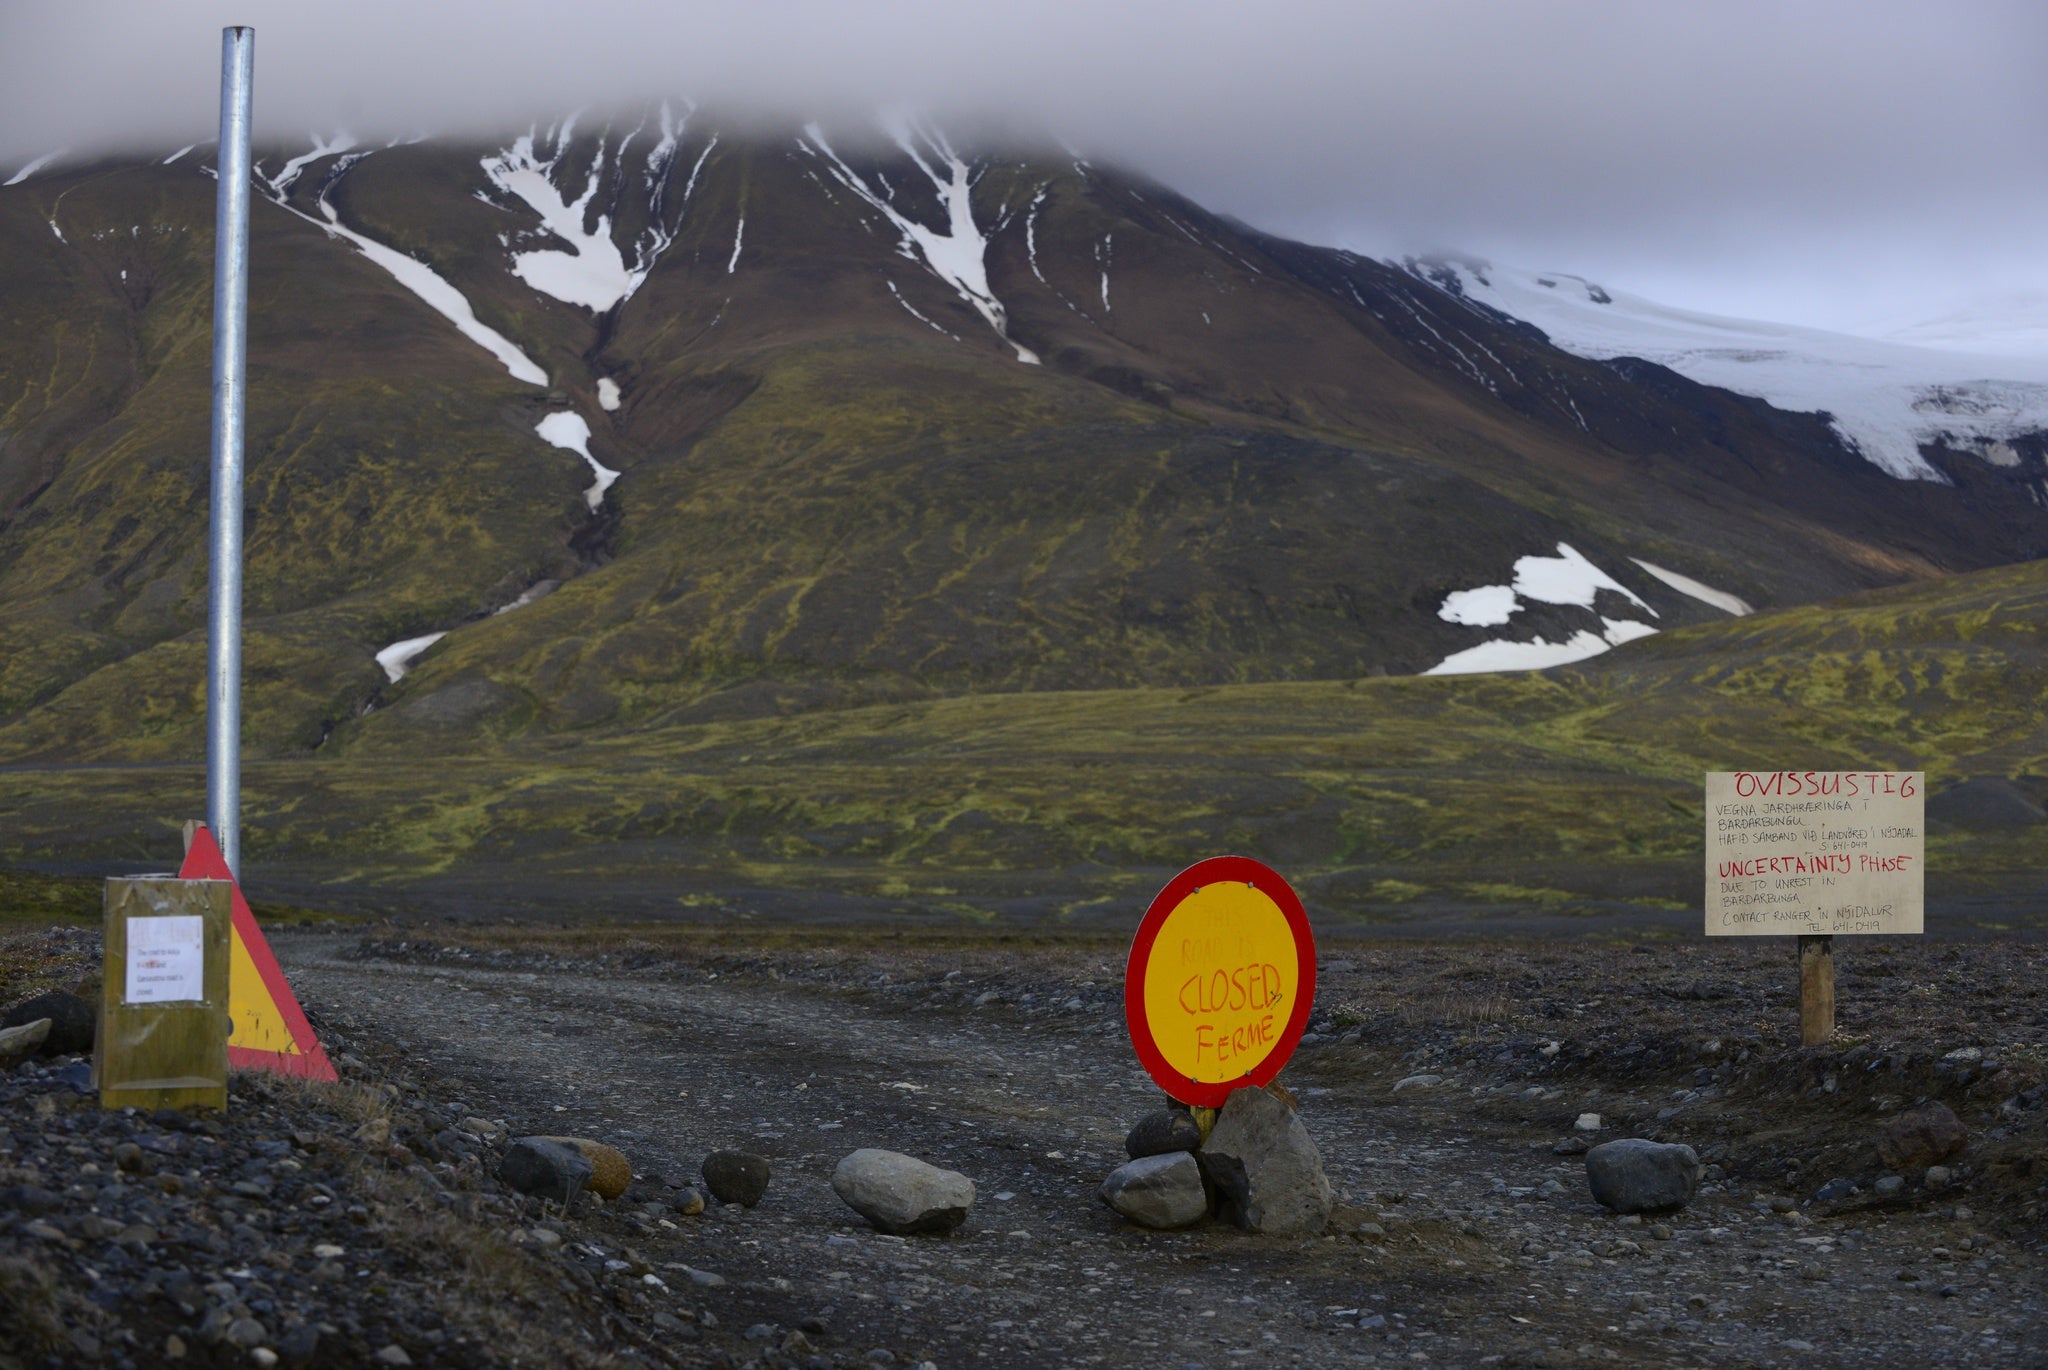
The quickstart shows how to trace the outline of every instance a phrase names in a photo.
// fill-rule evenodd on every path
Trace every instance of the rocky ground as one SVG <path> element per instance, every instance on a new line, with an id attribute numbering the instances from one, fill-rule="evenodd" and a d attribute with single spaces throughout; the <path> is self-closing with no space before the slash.
<path id="1" fill-rule="evenodd" d="M 2048 1342 L 2048 1005 L 2031 945 L 1842 942 L 1842 1033 L 1822 1050 L 1796 1047 L 1792 948 L 1765 942 L 1325 944 L 1313 1032 L 1284 1075 L 1341 1198 L 1328 1231 L 1307 1239 L 1257 1238 L 1217 1224 L 1160 1234 L 1128 1226 L 1094 1200 L 1132 1122 L 1159 1103 L 1123 1036 L 1120 944 L 1111 940 L 519 930 L 369 940 L 356 933 L 279 936 L 277 948 L 346 1077 L 327 1090 L 239 1079 L 227 1118 L 189 1123 L 101 1114 L 47 1061 L 0 1080 L 0 1247 L 24 1363 L 157 1363 L 177 1336 L 190 1363 L 244 1364 L 303 1351 L 312 1326 L 333 1363 L 521 1363 L 1161 1365 L 1318 1364 L 2039 1365 Z M 964 1228 L 948 1237 L 885 1237 L 866 1226 L 828 1187 L 838 1158 L 865 1145 L 908 1152 L 972 1176 L 980 1194 Z M 490 1177 L 506 1137 L 539 1132 L 592 1136 L 624 1149 L 638 1177 L 623 1199 L 560 1210 L 505 1192 Z M 1698 1197 L 1677 1214 L 1617 1218 L 1591 1201 L 1579 1149 L 1621 1135 L 1688 1142 L 1711 1164 Z M 1945 1171 L 1887 1170 L 1873 1143 L 1886 1123 L 1923 1100 L 1945 1101 L 1971 1133 Z M 774 1173 L 762 1204 L 687 1215 L 673 1206 L 712 1149 L 764 1153 Z"/>

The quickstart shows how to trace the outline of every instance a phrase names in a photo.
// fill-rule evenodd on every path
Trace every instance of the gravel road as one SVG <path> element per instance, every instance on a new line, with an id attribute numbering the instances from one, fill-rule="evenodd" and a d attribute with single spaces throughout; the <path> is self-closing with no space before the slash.
<path id="1" fill-rule="evenodd" d="M 775 1177 L 763 1205 L 670 1222 L 635 1213 L 648 1261 L 705 1273 L 686 1290 L 723 1325 L 825 1326 L 812 1340 L 849 1364 L 874 1348 L 939 1365 L 1588 1364 L 1927 1366 L 2048 1364 L 2048 1244 L 2038 1222 L 1972 1212 L 1967 1198 L 1831 1211 L 1793 1188 L 1731 1174 L 1663 1223 L 1608 1215 L 1587 1196 L 1581 1160 L 1552 1150 L 1582 1105 L 1620 1116 L 1641 1104 L 1640 1082 L 1528 1078 L 1513 1050 L 1478 1052 L 1479 1032 L 1442 1033 L 1441 1084 L 1390 1091 L 1429 1052 L 1361 1030 L 1304 1047 L 1285 1074 L 1341 1199 L 1328 1235 L 1304 1241 L 1257 1238 L 1215 1225 L 1163 1235 L 1126 1226 L 1093 1198 L 1131 1123 L 1160 1100 L 1131 1055 L 1121 1016 L 1120 968 L 1094 952 L 944 975 L 924 960 L 892 981 L 874 962 L 788 974 L 770 958 L 742 973 L 656 960 L 648 965 L 382 948 L 327 934 L 278 935 L 274 944 L 307 1008 L 364 1039 L 373 1035 L 513 1132 L 571 1132 L 617 1143 L 642 1175 L 691 1184 L 706 1152 L 732 1146 L 772 1157 Z M 904 1151 L 972 1176 L 980 1194 L 967 1227 L 950 1238 L 890 1238 L 870 1231 L 828 1189 L 834 1162 L 865 1145 Z M 1326 971 L 1319 1000 L 1344 995 L 1346 963 Z"/>

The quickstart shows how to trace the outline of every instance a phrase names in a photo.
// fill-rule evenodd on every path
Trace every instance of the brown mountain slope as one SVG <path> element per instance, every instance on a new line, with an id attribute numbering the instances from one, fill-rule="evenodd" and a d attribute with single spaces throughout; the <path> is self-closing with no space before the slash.
<path id="1" fill-rule="evenodd" d="M 1817 416 L 1785 414 L 1643 365 L 1587 363 L 1389 266 L 1250 233 L 1144 181 L 1060 157 L 960 157 L 957 178 L 943 142 L 738 132 L 697 116 L 670 139 L 657 119 L 533 140 L 534 181 L 563 207 L 557 233 L 486 168 L 504 148 L 423 144 L 313 158 L 287 183 L 272 150 L 257 219 L 250 456 L 251 747 L 460 747 L 488 734 L 643 723 L 941 692 L 1413 673 L 1491 635 L 1561 641 L 1617 615 L 1666 627 L 1719 616 L 1636 569 L 1637 556 L 1769 605 L 2048 552 L 2048 515 L 1982 465 L 1958 464 L 1954 487 L 1895 481 L 1840 450 Z M 0 756 L 196 754 L 212 183 L 188 166 L 116 163 L 0 191 L 10 338 L 0 353 Z M 1590 606 L 1532 604 L 1489 633 L 1438 617 L 1446 593 L 1511 580 L 1516 559 L 1574 546 L 1649 607 L 1607 590 Z M 548 389 L 525 383 L 319 223 L 328 214 L 428 265 L 548 375 Z M 594 512 L 580 504 L 581 462 L 533 434 L 541 416 L 568 411 L 590 424 L 594 457 L 623 473 Z M 520 255 L 549 252 L 584 276 L 634 272 L 629 295 L 573 304 L 514 274 Z M 394 685 L 369 657 L 399 637 L 449 631 Z M 499 616 L 523 589 L 555 593 Z"/>

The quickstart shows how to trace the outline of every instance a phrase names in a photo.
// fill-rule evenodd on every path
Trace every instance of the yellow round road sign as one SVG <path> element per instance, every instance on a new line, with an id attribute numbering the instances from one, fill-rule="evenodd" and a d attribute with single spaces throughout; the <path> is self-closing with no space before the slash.
<path id="1" fill-rule="evenodd" d="M 1134 939 L 1125 982 L 1127 1018 L 1136 1050 L 1152 1077 L 1173 1097 L 1198 1106 L 1217 1107 L 1234 1088 L 1268 1083 L 1290 1056 L 1306 1024 L 1314 990 L 1314 943 L 1299 899 L 1275 871 L 1245 857 L 1217 857 L 1185 870 L 1155 898 Z"/>

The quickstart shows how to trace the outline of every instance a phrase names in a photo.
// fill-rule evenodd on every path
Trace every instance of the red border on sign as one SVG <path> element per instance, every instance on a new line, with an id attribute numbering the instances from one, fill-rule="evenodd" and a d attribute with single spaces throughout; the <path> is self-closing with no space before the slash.
<path id="1" fill-rule="evenodd" d="M 1137 1055 L 1154 1081 L 1174 1099 L 1199 1107 L 1220 1107 L 1234 1089 L 1269 1084 L 1290 1058 L 1305 1029 L 1312 1005 L 1315 985 L 1315 953 L 1313 935 L 1302 903 L 1282 876 L 1264 864 L 1248 857 L 1229 855 L 1205 859 L 1181 872 L 1156 895 L 1137 929 L 1127 961 L 1125 995 L 1127 1025 Z M 1160 929 L 1173 911 L 1199 887 L 1228 881 L 1248 883 L 1270 896 L 1288 921 L 1298 955 L 1298 988 L 1296 1003 L 1280 1036 L 1256 1066 L 1239 1079 L 1214 1083 L 1195 1082 L 1178 1075 L 1165 1059 L 1152 1034 L 1144 1012 L 1144 972 Z"/>
<path id="2" fill-rule="evenodd" d="M 240 1069 L 266 1069 L 277 1073 L 333 1082 L 339 1078 L 282 972 L 211 831 L 202 825 L 196 827 L 179 878 L 227 880 L 231 887 L 233 927 L 291 1038 L 300 1050 L 299 1055 L 231 1045 L 227 1048 L 230 1066 Z"/>

